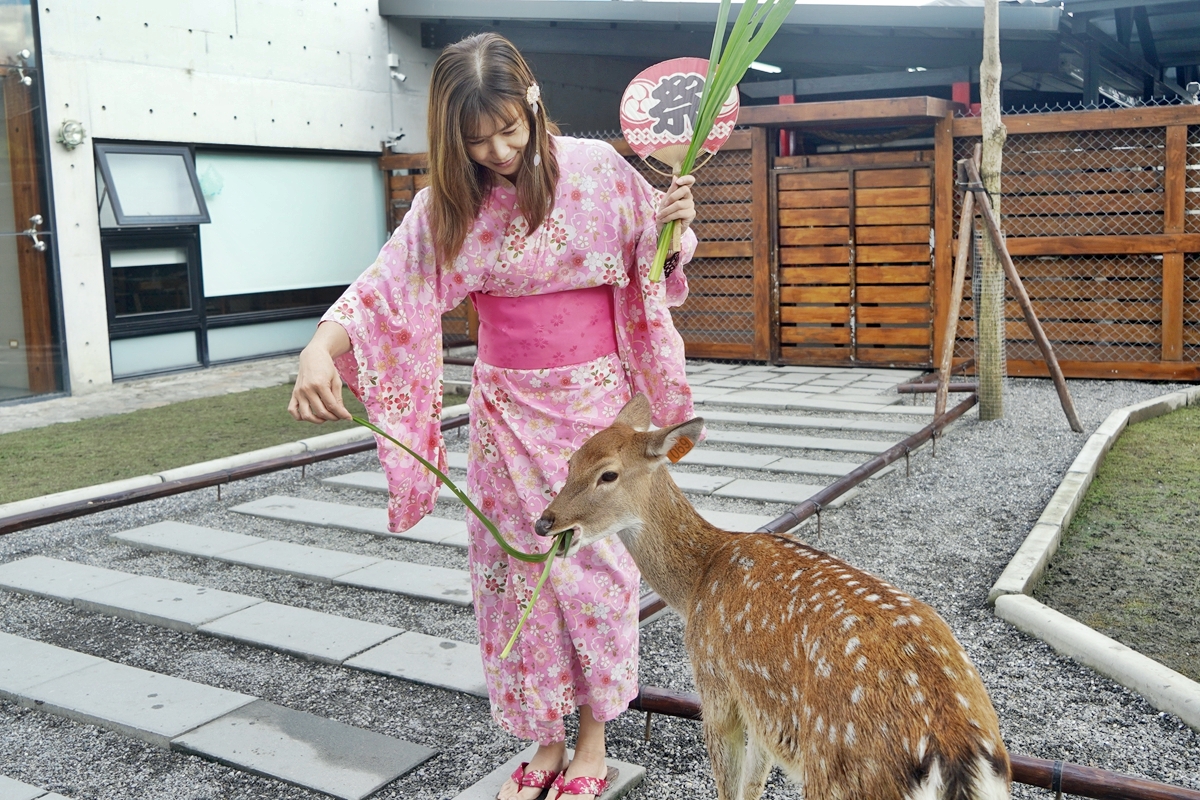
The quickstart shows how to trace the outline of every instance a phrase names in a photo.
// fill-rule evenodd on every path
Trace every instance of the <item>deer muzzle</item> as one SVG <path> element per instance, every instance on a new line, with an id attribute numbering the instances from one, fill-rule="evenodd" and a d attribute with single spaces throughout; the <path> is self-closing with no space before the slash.
<path id="1" fill-rule="evenodd" d="M 547 511 L 534 524 L 534 530 L 537 535 L 544 537 L 549 537 L 558 532 L 555 529 L 555 516 Z"/>

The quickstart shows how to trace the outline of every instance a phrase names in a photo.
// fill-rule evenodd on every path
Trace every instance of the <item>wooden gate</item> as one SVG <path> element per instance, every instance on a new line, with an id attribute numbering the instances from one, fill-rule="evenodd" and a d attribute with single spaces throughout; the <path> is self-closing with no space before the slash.
<path id="1" fill-rule="evenodd" d="M 932 362 L 932 257 L 931 253 L 933 153 L 926 151 L 776 158 L 772 175 L 773 207 L 777 209 L 779 358 L 781 363 L 899 366 L 929 366 Z"/>

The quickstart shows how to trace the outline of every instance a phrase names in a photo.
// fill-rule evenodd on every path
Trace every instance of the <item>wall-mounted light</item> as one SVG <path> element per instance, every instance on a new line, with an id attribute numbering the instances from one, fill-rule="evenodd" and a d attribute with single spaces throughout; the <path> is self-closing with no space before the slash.
<path id="1" fill-rule="evenodd" d="M 57 135 L 56 141 L 61 144 L 68 150 L 72 150 L 81 145 L 86 137 L 86 132 L 82 123 L 74 120 L 65 120 L 62 124 Z"/>
<path id="2" fill-rule="evenodd" d="M 748 66 L 752 69 L 763 72 L 772 74 L 776 74 L 782 71 L 780 67 L 762 62 L 754 61 Z"/>

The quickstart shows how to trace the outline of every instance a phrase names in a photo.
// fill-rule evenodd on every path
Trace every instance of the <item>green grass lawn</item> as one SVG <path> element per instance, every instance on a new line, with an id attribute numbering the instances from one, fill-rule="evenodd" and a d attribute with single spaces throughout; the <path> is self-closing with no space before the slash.
<path id="1" fill-rule="evenodd" d="M 1189 677 L 1200 681 L 1200 516 L 1200 407 L 1191 407 L 1128 427 L 1115 443 L 1086 494 L 1036 594 L 1039 600 Z"/>
<path id="2" fill-rule="evenodd" d="M 355 424 L 344 420 L 317 425 L 293 420 L 286 410 L 293 386 L 289 384 L 176 403 L 171 405 L 0 435 L 0 503 L 8 502 L 156 472 L 342 430 Z M 345 389 L 343 395 L 348 409 L 357 416 L 364 416 L 362 405 Z"/>

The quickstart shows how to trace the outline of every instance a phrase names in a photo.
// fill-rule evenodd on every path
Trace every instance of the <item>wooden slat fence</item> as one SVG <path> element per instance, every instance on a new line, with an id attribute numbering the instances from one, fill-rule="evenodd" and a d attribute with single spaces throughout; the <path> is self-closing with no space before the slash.
<path id="1" fill-rule="evenodd" d="M 1190 106 L 1012 116 L 1004 119 L 1009 132 L 1003 159 L 1001 214 L 1008 247 L 1067 377 L 1113 377 L 1200 380 L 1200 108 Z M 1007 364 L 1011 375 L 1046 375 L 1042 359 L 1011 293 L 1006 308 Z M 974 351 L 972 286 L 968 275 L 955 358 L 968 358 Z M 952 120 L 953 159 L 968 157 L 979 137 L 979 119 Z M 938 248 L 936 282 L 948 282 L 953 248 Z M 952 230 L 962 198 L 957 192 L 953 204 L 945 204 L 938 231 Z M 943 170 L 938 180 L 953 181 L 952 170 Z"/>

